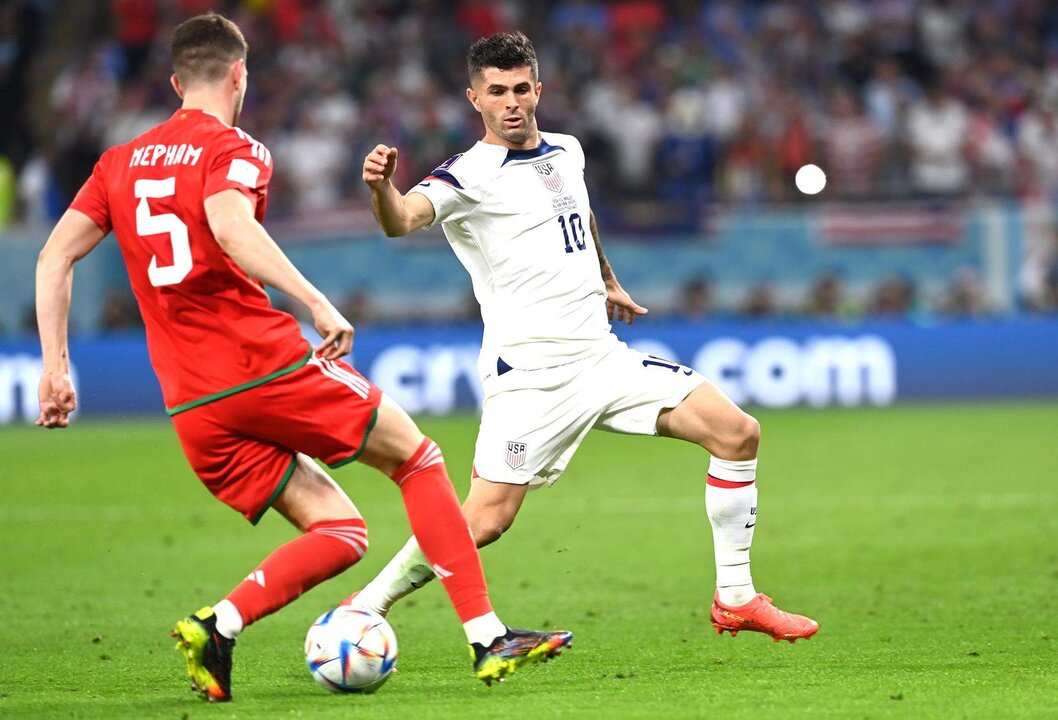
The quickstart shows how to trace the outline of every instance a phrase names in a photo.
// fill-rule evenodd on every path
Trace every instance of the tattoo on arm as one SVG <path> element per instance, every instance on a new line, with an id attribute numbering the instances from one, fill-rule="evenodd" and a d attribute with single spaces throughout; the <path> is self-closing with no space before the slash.
<path id="1" fill-rule="evenodd" d="M 589 224 L 599 259 L 602 278 L 604 282 L 608 282 L 614 278 L 614 274 L 602 248 L 601 241 L 594 213 L 591 213 Z"/>

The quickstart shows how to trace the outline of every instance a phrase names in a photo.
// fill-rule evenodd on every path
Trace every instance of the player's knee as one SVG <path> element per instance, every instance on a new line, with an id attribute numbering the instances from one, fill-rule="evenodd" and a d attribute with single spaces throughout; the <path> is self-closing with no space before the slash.
<path id="1" fill-rule="evenodd" d="M 736 425 L 734 436 L 736 447 L 737 456 L 732 459 L 751 459 L 757 456 L 761 431 L 759 421 L 744 412 Z"/>
<path id="2" fill-rule="evenodd" d="M 491 516 L 490 517 L 478 518 L 469 521 L 471 532 L 477 546 L 482 547 L 496 541 L 510 528 L 512 521 L 509 517 Z"/>
<path id="3" fill-rule="evenodd" d="M 345 567 L 353 565 L 365 555 L 369 547 L 367 523 L 361 518 L 353 517 L 344 519 L 316 522 L 306 530 L 306 534 L 310 533 L 329 540 L 328 544 L 334 553 L 336 563 Z"/>
<path id="4" fill-rule="evenodd" d="M 753 417 L 741 411 L 737 417 L 732 419 L 716 442 L 714 447 L 707 448 L 710 452 L 719 457 L 732 460 L 748 460 L 756 457 L 760 438 L 760 426 L 758 421 Z"/>
<path id="5" fill-rule="evenodd" d="M 395 470 L 389 476 L 398 487 L 402 487 L 406 481 L 415 476 L 423 474 L 429 474 L 430 469 L 436 466 L 444 467 L 444 459 L 440 449 L 432 439 L 424 437 L 416 451 Z"/>

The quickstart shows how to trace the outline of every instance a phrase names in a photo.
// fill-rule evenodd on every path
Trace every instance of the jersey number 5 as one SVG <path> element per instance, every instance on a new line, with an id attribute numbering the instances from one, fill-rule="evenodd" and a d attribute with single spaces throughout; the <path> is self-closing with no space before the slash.
<path id="1" fill-rule="evenodd" d="M 141 237 L 163 234 L 168 235 L 171 243 L 173 263 L 159 268 L 157 256 L 152 256 L 148 271 L 149 280 L 153 286 L 158 287 L 179 284 L 192 270 L 192 258 L 187 226 L 175 215 L 171 213 L 151 215 L 148 199 L 159 199 L 173 196 L 175 192 L 175 176 L 162 180 L 139 179 L 134 183 L 134 194 L 139 200 L 136 211 L 136 231 Z"/>

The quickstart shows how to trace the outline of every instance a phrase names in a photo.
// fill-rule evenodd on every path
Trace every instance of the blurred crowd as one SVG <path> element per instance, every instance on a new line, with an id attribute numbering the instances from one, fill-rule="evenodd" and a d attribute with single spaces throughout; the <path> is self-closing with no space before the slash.
<path id="1" fill-rule="evenodd" d="M 1058 3 L 1041 0 L 722 0 L 704 3 L 679 0 L 498 0 L 112 0 L 89 3 L 58 0 L 0 0 L 0 221 L 13 215 L 44 222 L 60 214 L 102 150 L 132 137 L 169 116 L 177 103 L 169 87 L 168 34 L 185 17 L 214 8 L 237 20 L 250 42 L 250 88 L 240 125 L 268 146 L 277 160 L 269 211 L 273 218 L 310 216 L 365 204 L 359 161 L 378 141 L 400 147 L 398 186 L 407 187 L 481 136 L 481 122 L 466 104 L 465 51 L 471 40 L 498 30 L 522 28 L 537 45 L 544 91 L 538 114 L 541 127 L 576 134 L 585 146 L 594 208 L 608 229 L 694 232 L 711 204 L 805 201 L 792 182 L 798 168 L 811 161 L 827 170 L 827 200 L 1008 197 L 1051 206 L 1058 197 Z M 1052 232 L 1039 245 L 1026 302 L 1033 307 L 1058 308 L 1058 256 Z"/>
<path id="2" fill-rule="evenodd" d="M 647 302 L 652 320 L 672 320 L 699 322 L 732 320 L 740 322 L 809 319 L 845 324 L 861 321 L 914 320 L 927 321 L 941 316 L 966 320 L 983 320 L 996 314 L 990 308 L 981 280 L 973 269 L 967 267 L 959 270 L 946 287 L 927 292 L 918 287 L 910 278 L 887 274 L 863 291 L 850 289 L 836 271 L 823 272 L 807 287 L 792 294 L 783 292 L 768 283 L 758 283 L 732 294 L 729 288 L 719 288 L 710 276 L 697 275 L 672 290 L 670 295 Z M 475 298 L 469 293 L 458 306 L 424 308 L 417 304 L 390 305 L 378 303 L 370 291 L 360 288 L 336 299 L 337 308 L 355 325 L 419 323 L 423 322 L 480 323 L 480 312 Z M 95 329 L 104 333 L 142 332 L 143 323 L 135 302 L 126 288 L 113 287 L 102 298 Z M 300 306 L 278 296 L 275 304 L 308 325 L 312 317 Z M 36 334 L 36 319 L 33 307 L 26 307 L 19 332 L 30 335 Z"/>

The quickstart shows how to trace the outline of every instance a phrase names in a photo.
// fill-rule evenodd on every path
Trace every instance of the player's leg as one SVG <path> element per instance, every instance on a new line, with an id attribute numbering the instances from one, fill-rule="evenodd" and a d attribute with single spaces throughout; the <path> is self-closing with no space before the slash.
<path id="1" fill-rule="evenodd" d="M 314 586 L 340 573 L 357 562 L 366 552 L 368 544 L 366 525 L 356 507 L 335 481 L 305 454 L 297 454 L 295 468 L 288 482 L 271 506 L 304 534 L 276 549 L 214 608 L 218 617 L 218 632 L 233 638 L 245 627 L 286 605 Z"/>
<path id="2" fill-rule="evenodd" d="M 734 634 L 741 630 L 765 632 L 777 640 L 810 637 L 818 630 L 818 624 L 803 616 L 790 614 L 775 608 L 768 597 L 755 591 L 750 570 L 750 550 L 757 521 L 757 497 L 756 474 L 760 427 L 757 421 L 739 408 L 708 381 L 704 381 L 674 408 L 661 410 L 657 420 L 657 434 L 685 440 L 700 445 L 711 454 L 706 490 L 706 506 L 713 533 L 717 578 L 717 588 L 712 609 L 712 623 L 719 633 L 726 630 Z"/>
<path id="3" fill-rule="evenodd" d="M 493 542 L 511 525 L 531 484 L 544 482 L 545 477 L 553 481 L 560 475 L 595 419 L 594 402 L 574 383 L 588 363 L 540 371 L 510 371 L 501 376 L 486 377 L 485 388 L 487 394 L 475 447 L 475 470 L 470 491 L 462 508 L 478 548 Z M 368 585 L 346 601 L 385 615 L 397 601 L 431 581 L 434 575 L 414 536 Z"/>
<path id="4" fill-rule="evenodd" d="M 271 505 L 301 531 L 302 535 L 276 549 L 222 600 L 180 621 L 174 631 L 186 660 L 193 687 L 211 701 L 225 701 L 231 698 L 231 657 L 235 639 L 245 627 L 286 605 L 314 586 L 340 573 L 359 560 L 367 549 L 366 526 L 355 506 L 333 480 L 308 457 L 300 454 L 290 460 L 289 476 Z"/>
<path id="5" fill-rule="evenodd" d="M 697 443 L 711 454 L 706 490 L 706 506 L 713 532 L 717 574 L 717 592 L 722 602 L 729 605 L 742 605 L 756 595 L 750 572 L 750 552 L 756 520 L 757 506 L 756 467 L 760 428 L 756 420 L 740 409 L 710 383 L 704 382 L 674 408 L 660 411 L 657 421 L 658 434 Z"/>
<path id="6" fill-rule="evenodd" d="M 491 606 L 478 553 L 461 510 L 439 449 L 433 441 L 424 437 L 410 417 L 393 401 L 383 396 L 375 427 L 359 458 L 363 462 L 389 475 L 400 489 L 413 532 L 429 568 L 440 578 L 463 624 L 468 641 L 475 651 L 477 676 L 490 683 L 516 670 L 520 665 L 556 655 L 571 639 L 571 632 L 539 632 L 510 630 L 498 619 Z"/>
<path id="7" fill-rule="evenodd" d="M 474 477 L 467 497 L 463 505 L 463 513 L 477 547 L 481 548 L 495 541 L 511 526 L 525 496 L 528 486 L 491 482 L 479 477 Z M 436 577 L 414 535 L 371 582 L 355 595 L 355 604 L 385 615 L 398 600 L 419 589 Z"/>

